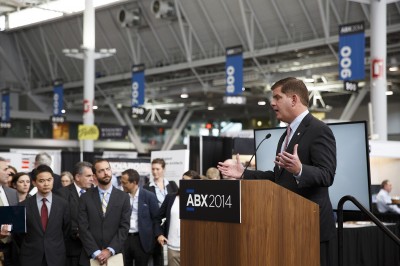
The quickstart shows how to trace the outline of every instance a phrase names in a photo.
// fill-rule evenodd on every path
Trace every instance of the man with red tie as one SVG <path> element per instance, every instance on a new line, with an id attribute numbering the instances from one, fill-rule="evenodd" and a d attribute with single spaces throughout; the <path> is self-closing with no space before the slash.
<path id="1" fill-rule="evenodd" d="M 28 198 L 19 204 L 26 207 L 26 233 L 22 237 L 22 242 L 20 252 L 20 260 L 21 266 L 35 265 L 40 266 L 65 265 L 66 256 L 65 239 L 68 235 L 70 221 L 68 203 L 62 198 L 52 193 L 53 183 L 53 171 L 48 165 L 39 165 L 33 172 L 33 182 L 38 190 L 37 194 Z"/>

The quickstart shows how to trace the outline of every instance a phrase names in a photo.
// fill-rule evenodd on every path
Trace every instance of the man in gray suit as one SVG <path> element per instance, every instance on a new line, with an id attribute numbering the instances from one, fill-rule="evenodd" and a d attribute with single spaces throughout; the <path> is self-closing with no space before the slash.
<path id="1" fill-rule="evenodd" d="M 7 186 L 8 174 L 7 172 L 8 166 L 6 159 L 0 157 L 0 206 L 14 206 L 18 204 L 18 198 L 17 191 Z M 0 236 L 0 252 L 3 253 L 4 259 L 4 265 L 7 266 L 12 265 L 12 256 L 13 258 L 12 251 L 13 251 L 11 243 L 11 236 Z"/>
<path id="2" fill-rule="evenodd" d="M 89 262 L 90 258 L 95 259 L 101 264 L 106 264 L 108 259 L 115 254 L 122 252 L 125 241 L 128 235 L 128 231 L 130 226 L 130 200 L 128 194 L 113 187 L 111 183 L 112 173 L 109 162 L 101 158 L 93 164 L 93 172 L 98 182 L 98 186 L 89 190 L 80 197 L 78 219 L 80 238 L 83 245 L 83 250 L 80 257 L 80 265 L 89 266 Z"/>
<path id="3" fill-rule="evenodd" d="M 33 182 L 39 191 L 33 196 L 28 198 L 19 204 L 26 207 L 26 221 L 27 233 L 22 236 L 22 242 L 20 252 L 20 266 L 36 265 L 41 266 L 65 265 L 66 255 L 65 240 L 69 233 L 69 226 L 70 224 L 68 202 L 51 192 L 53 185 L 53 173 L 51 168 L 46 165 L 39 165 L 33 172 Z"/>
<path id="4" fill-rule="evenodd" d="M 71 220 L 71 227 L 70 234 L 66 241 L 67 261 L 66 266 L 78 266 L 80 257 L 82 250 L 82 243 L 80 237 L 78 226 L 78 221 L 79 199 L 82 194 L 86 192 L 86 190 L 92 187 L 93 183 L 93 179 L 92 164 L 88 162 L 83 161 L 76 164 L 73 171 L 74 181 L 71 185 L 61 188 L 54 192 L 56 194 L 60 196 L 66 200 L 69 204 Z"/>

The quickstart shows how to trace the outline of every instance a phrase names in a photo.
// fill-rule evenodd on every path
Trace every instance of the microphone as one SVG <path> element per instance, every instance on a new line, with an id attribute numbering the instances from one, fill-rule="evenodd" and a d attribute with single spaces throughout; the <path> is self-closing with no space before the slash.
<path id="1" fill-rule="evenodd" d="M 252 160 L 260 146 L 263 142 L 271 137 L 271 135 L 269 132 L 262 140 L 258 145 L 256 148 L 256 149 L 254 153 L 250 159 L 243 172 L 241 176 L 240 175 L 240 179 L 243 179 L 245 171 L 246 171 L 250 164 Z"/>

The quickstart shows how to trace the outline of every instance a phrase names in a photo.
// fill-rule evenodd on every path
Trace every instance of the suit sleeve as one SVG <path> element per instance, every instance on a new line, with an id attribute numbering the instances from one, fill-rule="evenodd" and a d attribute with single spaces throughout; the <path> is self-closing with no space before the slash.
<path id="1" fill-rule="evenodd" d="M 130 212 L 131 214 L 130 208 L 131 208 L 129 196 L 125 193 L 124 194 L 124 199 L 123 197 L 124 202 L 121 210 L 119 226 L 117 232 L 112 239 L 108 247 L 110 247 L 114 249 L 116 253 L 120 253 L 123 249 L 123 245 L 128 235 L 129 230 L 130 226 Z"/>
<path id="2" fill-rule="evenodd" d="M 83 247 L 88 257 L 90 257 L 95 251 L 101 249 L 97 246 L 96 242 L 89 229 L 89 223 L 88 212 L 87 199 L 88 193 L 84 193 L 80 198 L 79 210 L 78 217 L 78 222 L 80 235 L 79 235 L 82 242 Z"/>
<path id="3" fill-rule="evenodd" d="M 309 158 L 304 158 L 306 163 L 303 162 L 303 158 L 299 158 L 302 162 L 302 173 L 298 185 L 300 188 L 313 187 L 328 187 L 333 184 L 336 167 L 336 143 L 335 138 L 331 130 L 328 126 L 324 125 L 312 131 L 316 132 L 313 137 L 312 140 L 307 147 L 300 147 L 301 143 L 299 145 L 299 149 L 305 149 L 303 148 L 309 149 Z M 299 154 L 303 153 L 299 150 Z"/>
<path id="4" fill-rule="evenodd" d="M 161 225 L 162 223 L 162 219 L 167 217 L 166 216 L 168 207 L 169 200 L 170 198 L 168 194 L 160 207 L 156 217 L 156 221 L 154 229 L 155 235 L 157 237 L 164 234 L 164 231 Z"/>
<path id="5" fill-rule="evenodd" d="M 159 208 L 156 196 L 152 193 L 151 192 L 149 199 L 150 211 L 151 219 L 153 222 L 153 231 L 155 235 L 154 236 L 154 237 L 159 235 L 156 234 L 156 230 L 158 230 L 158 226 L 159 226 L 158 222 L 158 218 Z"/>

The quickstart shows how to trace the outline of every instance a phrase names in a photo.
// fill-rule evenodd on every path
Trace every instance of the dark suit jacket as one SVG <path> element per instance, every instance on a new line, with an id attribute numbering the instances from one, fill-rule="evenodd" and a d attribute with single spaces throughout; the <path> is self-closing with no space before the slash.
<path id="1" fill-rule="evenodd" d="M 273 172 L 269 171 L 265 172 L 259 171 L 245 171 L 245 179 L 269 179 L 286 188 L 318 204 L 320 212 L 320 241 L 326 241 L 332 238 L 335 233 L 335 225 L 332 207 L 329 196 L 328 187 L 333 184 L 336 167 L 336 144 L 334 136 L 330 128 L 324 123 L 316 119 L 309 113 L 302 121 L 293 136 L 287 148 L 288 153 L 293 153 L 294 145 L 299 143 L 298 150 L 298 155 L 302 164 L 302 173 L 298 185 L 292 173 L 282 169 L 276 165 Z M 286 136 L 286 131 L 281 137 L 277 149 L 278 154 L 281 150 L 282 144 Z"/>
<path id="2" fill-rule="evenodd" d="M 70 215 L 71 221 L 71 228 L 70 233 L 65 242 L 66 246 L 67 256 L 71 256 L 76 257 L 80 256 L 82 249 L 82 245 L 81 241 L 79 237 L 78 226 L 78 220 L 79 200 L 79 196 L 74 184 L 58 189 L 55 193 L 63 198 L 68 202 L 69 206 Z"/>
<path id="3" fill-rule="evenodd" d="M 98 187 L 87 190 L 80 198 L 78 218 L 80 238 L 83 245 L 83 250 L 80 257 L 80 265 L 87 266 L 92 254 L 97 250 L 101 250 L 110 247 L 114 249 L 116 253 L 120 253 L 122 250 L 124 242 L 127 237 L 130 225 L 130 200 L 128 194 L 113 187 L 109 200 L 105 216 L 103 216 Z"/>
<path id="4" fill-rule="evenodd" d="M 45 232 L 42 227 L 41 219 L 36 200 L 37 200 L 36 195 L 28 198 L 19 204 L 26 207 L 26 219 L 27 233 L 22 236 L 22 243 L 20 251 L 20 258 L 21 266 L 30 265 L 42 265 L 43 256 L 45 256 L 47 261 L 47 265 L 64 265 L 66 257 L 65 240 L 69 231 L 69 214 L 68 203 L 63 199 L 53 193 L 50 213 L 46 230 Z"/>
<path id="5" fill-rule="evenodd" d="M 19 200 L 18 197 L 17 191 L 15 189 L 7 187 L 8 186 L 2 186 L 8 201 L 9 205 L 9 206 L 13 206 L 18 205 Z"/>
<path id="6" fill-rule="evenodd" d="M 140 189 L 138 203 L 138 225 L 140 241 L 143 249 L 147 253 L 151 252 L 154 247 L 155 243 L 155 229 L 157 225 L 157 216 L 159 208 L 156 196 L 152 193 L 144 189 Z"/>
<path id="7" fill-rule="evenodd" d="M 157 218 L 158 222 L 158 226 L 156 232 L 156 238 L 160 235 L 164 235 L 167 239 L 168 237 L 169 229 L 171 214 L 171 209 L 177 195 L 177 193 L 171 193 L 166 196 L 164 201 L 159 210 L 158 216 Z M 161 222 L 163 218 L 167 218 L 166 219 L 161 227 Z"/>

